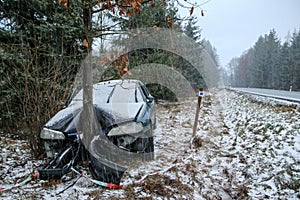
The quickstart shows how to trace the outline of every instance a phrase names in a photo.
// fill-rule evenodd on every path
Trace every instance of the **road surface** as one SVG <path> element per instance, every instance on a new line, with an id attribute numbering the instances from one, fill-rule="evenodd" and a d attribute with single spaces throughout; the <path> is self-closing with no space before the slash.
<path id="1" fill-rule="evenodd" d="M 230 88 L 233 90 L 239 91 L 245 93 L 246 93 L 263 96 L 270 97 L 278 99 L 290 101 L 300 103 L 300 92 L 296 92 L 292 91 L 293 92 L 281 90 L 266 89 L 254 88 Z"/>

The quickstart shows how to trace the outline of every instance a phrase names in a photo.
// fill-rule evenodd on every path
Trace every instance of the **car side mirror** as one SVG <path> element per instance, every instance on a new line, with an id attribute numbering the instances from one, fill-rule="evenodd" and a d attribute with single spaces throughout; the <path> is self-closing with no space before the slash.
<path id="1" fill-rule="evenodd" d="M 154 97 L 152 96 L 148 96 L 147 99 L 147 103 L 152 103 L 154 101 Z"/>

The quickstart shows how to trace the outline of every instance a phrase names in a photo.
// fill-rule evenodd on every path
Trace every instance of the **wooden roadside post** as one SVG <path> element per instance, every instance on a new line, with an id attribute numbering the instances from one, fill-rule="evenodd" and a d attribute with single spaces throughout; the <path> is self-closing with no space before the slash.
<path id="1" fill-rule="evenodd" d="M 198 98 L 196 112 L 194 124 L 193 129 L 193 133 L 192 137 L 193 139 L 196 135 L 198 121 L 200 108 L 201 103 L 202 99 L 202 98 L 204 95 L 204 93 L 203 88 L 199 88 Z"/>

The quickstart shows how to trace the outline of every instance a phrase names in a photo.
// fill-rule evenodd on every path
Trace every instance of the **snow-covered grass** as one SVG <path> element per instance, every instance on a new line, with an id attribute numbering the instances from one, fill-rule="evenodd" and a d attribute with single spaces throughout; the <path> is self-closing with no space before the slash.
<path id="1" fill-rule="evenodd" d="M 300 108 L 295 104 L 291 104 L 266 98 L 251 96 L 247 96 L 234 93 L 228 93 L 226 100 L 224 103 L 225 121 L 229 129 L 228 137 L 222 138 L 228 141 L 230 140 L 235 142 L 225 151 L 234 152 L 237 157 L 233 159 L 231 164 L 232 168 L 238 170 L 236 179 L 242 183 L 247 187 L 249 196 L 258 199 L 269 198 L 282 199 L 296 199 L 300 197 L 300 172 L 299 168 L 300 164 Z"/>
<path id="2" fill-rule="evenodd" d="M 76 180 L 76 175 L 70 173 L 63 181 L 45 181 L 35 180 L 22 187 L 0 192 L 0 198 L 7 199 L 141 199 L 282 199 L 300 199 L 300 109 L 298 105 L 283 103 L 265 98 L 246 95 L 224 90 L 211 90 L 203 99 L 201 107 L 196 138 L 191 143 L 192 129 L 195 116 L 196 98 L 176 103 L 159 103 L 157 109 L 157 118 L 158 126 L 155 132 L 155 160 L 149 162 L 133 163 L 123 176 L 122 181 L 127 187 L 120 190 L 113 190 L 100 188 L 82 177 L 71 187 L 62 193 L 57 194 Z M 0 176 L 0 187 L 10 187 L 13 183 L 20 182 L 28 174 L 41 165 L 42 161 L 31 159 L 27 145 L 25 141 L 8 138 L 1 134 L 0 146 L 1 150 Z M 80 168 L 85 172 L 89 175 L 87 168 Z M 143 181 L 137 182 L 142 177 Z"/>

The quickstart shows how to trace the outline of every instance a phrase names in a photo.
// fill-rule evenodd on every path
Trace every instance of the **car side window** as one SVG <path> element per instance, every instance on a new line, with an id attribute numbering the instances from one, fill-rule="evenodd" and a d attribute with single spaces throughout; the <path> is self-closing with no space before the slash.
<path id="1" fill-rule="evenodd" d="M 150 94 L 148 90 L 145 86 L 146 85 L 142 85 L 141 83 L 140 88 L 141 88 L 143 93 L 146 98 L 147 98 L 151 95 Z"/>
<path id="2" fill-rule="evenodd" d="M 140 89 L 136 88 L 135 92 L 136 90 L 136 96 L 135 94 L 136 100 L 136 102 L 142 102 L 143 101 L 143 97 L 141 93 Z"/>

